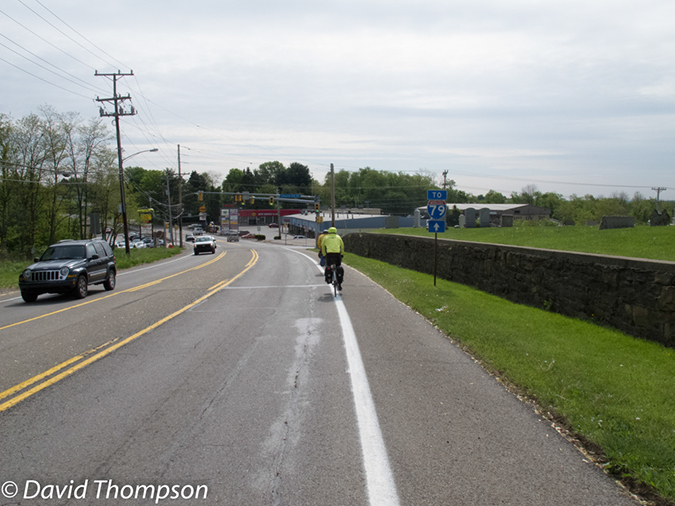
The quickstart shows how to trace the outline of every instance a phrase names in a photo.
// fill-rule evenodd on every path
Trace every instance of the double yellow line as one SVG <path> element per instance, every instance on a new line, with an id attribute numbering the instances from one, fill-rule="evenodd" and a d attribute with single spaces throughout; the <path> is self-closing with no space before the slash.
<path id="1" fill-rule="evenodd" d="M 100 359 L 197 305 L 233 282 L 254 266 L 258 259 L 258 255 L 255 250 L 251 250 L 253 256 L 242 271 L 232 278 L 224 280 L 210 288 L 206 294 L 189 304 L 140 331 L 122 340 L 115 339 L 71 358 L 52 368 L 0 393 L 0 400 L 11 396 L 18 392 L 23 392 L 0 405 L 0 412 L 6 410 L 27 398 L 67 377 L 75 372 Z M 142 286 L 149 286 L 183 273 L 200 268 L 221 258 L 226 253 L 222 253 L 220 256 L 205 264 L 199 266 Z M 37 317 L 26 321 L 31 321 L 64 311 L 58 311 Z M 141 287 L 137 287 L 124 292 L 135 291 Z M 83 306 L 85 304 L 79 304 L 70 308 Z M 32 385 L 36 385 L 27 390 Z M 55 374 L 62 370 L 59 374 Z"/>

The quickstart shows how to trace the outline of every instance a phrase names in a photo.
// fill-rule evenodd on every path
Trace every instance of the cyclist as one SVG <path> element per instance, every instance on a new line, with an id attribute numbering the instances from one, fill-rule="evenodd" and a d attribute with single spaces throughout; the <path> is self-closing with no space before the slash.
<path id="1" fill-rule="evenodd" d="M 317 239 L 317 246 L 319 250 L 318 256 L 319 256 L 321 266 L 325 266 L 326 264 L 325 258 L 322 251 L 322 246 L 323 240 L 326 236 L 328 231 L 324 230 L 320 234 Z"/>
<path id="2" fill-rule="evenodd" d="M 344 270 L 341 264 L 342 255 L 344 254 L 344 245 L 341 237 L 338 235 L 335 227 L 330 227 L 327 232 L 329 233 L 323 238 L 321 249 L 323 254 L 326 258 L 326 265 L 325 276 L 326 282 L 330 284 L 332 281 L 332 274 L 330 271 L 330 265 L 333 263 L 337 266 L 336 273 L 338 285 L 338 290 L 342 289 L 342 283 L 344 274 Z"/>

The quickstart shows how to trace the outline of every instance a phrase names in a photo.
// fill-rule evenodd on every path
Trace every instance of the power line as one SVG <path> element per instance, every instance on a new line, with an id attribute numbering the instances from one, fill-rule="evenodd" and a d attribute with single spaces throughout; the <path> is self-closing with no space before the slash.
<path id="1" fill-rule="evenodd" d="M 53 16 L 75 33 L 98 50 L 116 62 L 124 67 L 128 67 L 127 65 L 121 62 L 109 54 L 104 50 L 91 41 L 76 30 L 38 0 L 35 0 L 36 2 Z"/>
<path id="2" fill-rule="evenodd" d="M 18 56 L 39 67 L 55 75 L 60 78 L 70 82 L 76 85 L 94 92 L 97 90 L 84 81 L 69 73 L 59 68 L 28 50 L 17 44 L 15 42 L 1 34 L 0 35 L 35 57 L 62 72 L 84 83 L 84 85 L 60 75 L 54 71 L 34 61 L 23 55 L 6 45 L 0 42 L 0 46 L 4 47 Z"/>
<path id="3" fill-rule="evenodd" d="M 91 96 L 86 96 L 63 87 L 51 82 L 28 71 L 8 61 L 1 57 L 0 56 L 0 61 L 2 61 L 29 75 L 46 83 L 56 87 L 62 90 L 87 99 L 91 101 Z"/>
<path id="4" fill-rule="evenodd" d="M 38 13 L 33 9 L 27 5 L 21 0 L 18 0 L 22 5 L 32 12 L 41 19 L 60 33 L 76 44 L 83 49 L 88 52 L 93 56 L 99 59 L 105 63 L 111 65 L 93 52 L 84 46 L 57 27 Z"/>
<path id="5" fill-rule="evenodd" d="M 0 9 L 0 13 L 4 15 L 29 32 L 65 55 L 83 65 L 89 69 L 94 68 L 86 63 L 60 48 L 35 32 L 24 25 Z"/>

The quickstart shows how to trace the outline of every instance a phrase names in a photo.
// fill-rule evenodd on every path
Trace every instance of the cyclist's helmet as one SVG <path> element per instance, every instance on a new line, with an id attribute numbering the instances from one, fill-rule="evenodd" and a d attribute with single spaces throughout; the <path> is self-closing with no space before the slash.
<path id="1" fill-rule="evenodd" d="M 331 227 L 328 229 L 328 233 L 331 234 L 335 234 L 337 233 L 337 229 L 335 227 Z"/>

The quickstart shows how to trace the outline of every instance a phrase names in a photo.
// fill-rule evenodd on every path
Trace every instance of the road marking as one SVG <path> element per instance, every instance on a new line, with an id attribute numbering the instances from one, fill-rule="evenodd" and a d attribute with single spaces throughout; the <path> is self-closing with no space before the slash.
<path id="1" fill-rule="evenodd" d="M 360 437 L 370 506 L 394 506 L 400 504 L 384 441 L 379 424 L 375 407 L 355 333 L 345 306 L 343 300 L 338 296 L 335 301 L 342 328 L 343 338 L 348 363 Z"/>
<path id="2" fill-rule="evenodd" d="M 342 331 L 344 345 L 349 370 L 362 451 L 362 455 L 366 476 L 368 498 L 370 506 L 396 506 L 400 504 L 395 483 L 382 433 L 380 428 L 375 406 L 355 333 L 345 306 L 339 294 L 335 300 Z M 315 264 L 322 273 L 324 269 L 309 256 L 296 252 L 303 255 Z"/>
<path id="3" fill-rule="evenodd" d="M 0 405 L 0 412 L 4 411 L 29 397 L 67 377 L 77 371 L 98 360 L 176 317 L 207 299 L 240 277 L 255 265 L 259 257 L 255 250 L 251 250 L 252 257 L 243 270 L 224 284 L 219 283 L 216 288 L 209 290 L 206 294 L 189 304 L 140 331 L 120 341 L 112 340 L 105 344 L 74 357 L 34 377 L 0 393 L 0 399 L 7 397 L 35 383 L 39 384 Z M 76 364 L 55 376 L 48 377 L 74 363 Z M 111 345 L 101 351 L 100 350 L 107 345 Z M 84 360 L 80 360 L 90 355 L 93 355 Z M 44 378 L 50 378 L 39 383 Z"/>
<path id="4" fill-rule="evenodd" d="M 199 265 L 154 281 L 135 287 L 115 292 L 95 299 L 91 299 L 81 303 L 77 304 L 35 317 L 4 326 L 0 327 L 0 331 L 20 325 L 58 314 L 63 312 L 90 304 L 125 293 L 131 293 L 183 274 L 200 269 L 213 263 L 225 256 L 226 252 L 223 252 L 217 257 L 209 261 Z"/>

